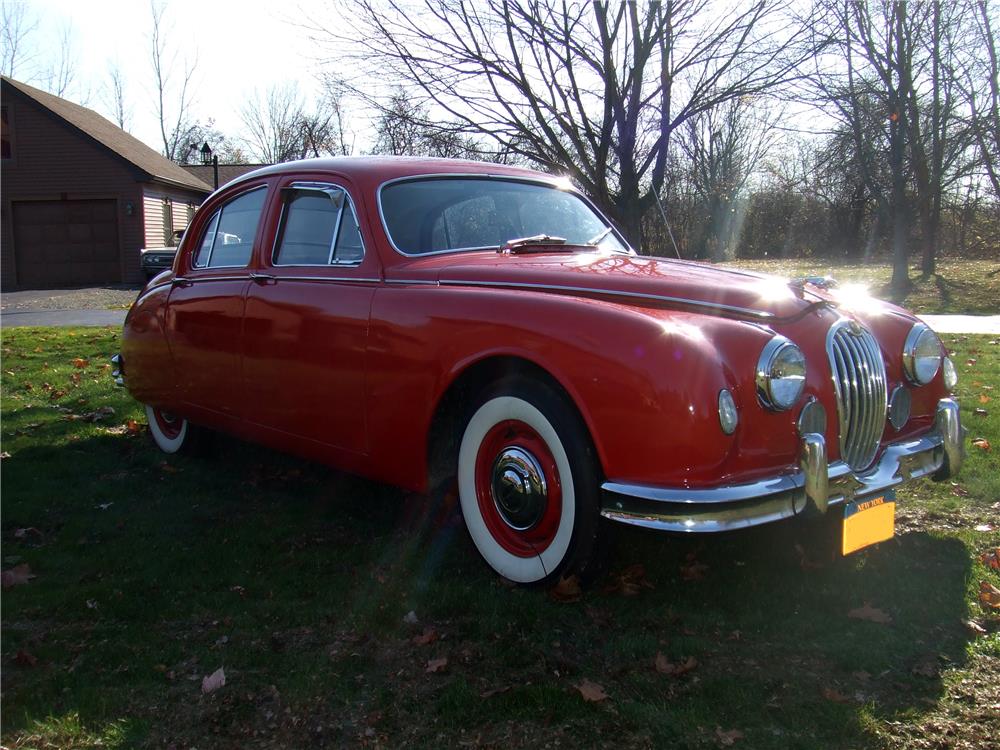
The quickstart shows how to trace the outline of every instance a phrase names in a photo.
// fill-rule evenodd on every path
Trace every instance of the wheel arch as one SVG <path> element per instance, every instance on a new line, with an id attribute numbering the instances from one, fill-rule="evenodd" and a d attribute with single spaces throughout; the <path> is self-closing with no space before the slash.
<path id="1" fill-rule="evenodd" d="M 593 447 L 599 470 L 603 473 L 603 461 L 592 423 L 578 398 L 574 397 L 573 389 L 546 367 L 520 353 L 491 353 L 463 363 L 453 370 L 448 384 L 442 391 L 434 407 L 427 435 L 427 474 L 428 486 L 431 490 L 451 479 L 456 464 L 461 436 L 462 421 L 475 398 L 492 384 L 513 377 L 533 378 L 544 383 L 569 405 L 578 419 L 587 439 Z"/>

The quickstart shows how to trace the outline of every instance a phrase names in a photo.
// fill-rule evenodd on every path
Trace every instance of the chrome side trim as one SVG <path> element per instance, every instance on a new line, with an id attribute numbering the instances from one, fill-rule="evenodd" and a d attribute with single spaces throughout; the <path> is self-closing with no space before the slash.
<path id="1" fill-rule="evenodd" d="M 964 433 L 959 421 L 958 404 L 952 399 L 943 399 L 938 403 L 935 427 L 923 436 L 887 446 L 876 464 L 864 473 L 856 473 L 842 460 L 826 465 L 825 445 L 821 451 L 822 438 L 813 434 L 804 435 L 799 469 L 754 482 L 703 489 L 667 488 L 611 481 L 603 483 L 604 499 L 601 516 L 617 522 L 666 531 L 692 533 L 711 533 L 755 526 L 801 514 L 809 507 L 822 510 L 824 502 L 828 508 L 878 493 L 925 476 L 940 480 L 953 476 L 961 464 Z"/>
<path id="2" fill-rule="evenodd" d="M 383 231 L 394 251 L 407 258 L 414 258 L 463 252 L 463 249 L 453 249 L 410 254 L 403 251 L 397 247 L 386 224 L 382 203 L 382 193 L 385 187 L 401 182 L 440 179 L 481 179 L 502 180 L 540 185 L 572 193 L 582 200 L 607 226 L 612 228 L 615 236 L 632 255 L 638 255 L 617 228 L 596 206 L 588 197 L 577 189 L 565 190 L 559 187 L 561 180 L 556 177 L 547 178 L 543 175 L 519 175 L 480 173 L 455 173 L 437 173 L 410 175 L 394 178 L 381 183 L 376 190 L 376 202 Z M 479 250 L 491 248 L 470 248 Z"/>
<path id="3" fill-rule="evenodd" d="M 384 283 L 395 285 L 429 285 L 438 286 L 439 282 L 435 280 L 422 280 L 392 279 L 386 279 Z"/>
<path id="4" fill-rule="evenodd" d="M 512 288 L 516 289 L 569 292 L 577 294 L 584 294 L 621 297 L 663 302 L 724 311 L 764 319 L 774 318 L 773 313 L 706 301 L 629 291 L 524 282 L 440 280 L 440 285 Z"/>
<path id="5" fill-rule="evenodd" d="M 219 276 L 201 277 L 177 276 L 169 283 L 173 284 L 176 282 L 186 284 L 202 283 L 220 281 L 249 281 L 251 277 L 249 273 L 245 275 Z"/>
<path id="6" fill-rule="evenodd" d="M 357 277 L 331 277 L 325 276 L 321 277 L 311 276 L 286 276 L 282 275 L 274 278 L 279 282 L 286 281 L 315 282 L 321 283 L 334 282 L 340 283 L 345 282 L 372 283 L 377 283 L 381 281 L 379 278 Z"/>

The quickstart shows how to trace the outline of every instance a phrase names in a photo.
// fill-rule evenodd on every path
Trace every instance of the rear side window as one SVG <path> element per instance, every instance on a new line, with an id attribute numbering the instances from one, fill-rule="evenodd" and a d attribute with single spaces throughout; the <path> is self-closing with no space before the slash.
<path id="1" fill-rule="evenodd" d="M 337 186 L 294 186 L 286 190 L 281 222 L 273 256 L 273 264 L 281 266 L 305 265 L 309 266 L 350 265 L 358 263 L 363 257 L 363 248 L 357 220 L 352 204 L 344 191 Z"/>
<path id="2" fill-rule="evenodd" d="M 267 191 L 265 186 L 239 196 L 223 206 L 213 215 L 195 257 L 193 265 L 198 268 L 229 267 L 243 267 L 248 265 L 251 256 L 259 222 Z"/>

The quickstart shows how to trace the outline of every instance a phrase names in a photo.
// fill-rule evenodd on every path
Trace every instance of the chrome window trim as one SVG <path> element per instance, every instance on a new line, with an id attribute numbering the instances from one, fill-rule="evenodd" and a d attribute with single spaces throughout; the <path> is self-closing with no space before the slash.
<path id="1" fill-rule="evenodd" d="M 527 176 L 487 173 L 474 173 L 446 172 L 409 175 L 390 179 L 383 182 L 376 188 L 376 202 L 383 231 L 394 251 L 406 258 L 417 258 L 482 250 L 494 250 L 493 246 L 462 248 L 433 251 L 422 253 L 406 253 L 395 244 L 385 220 L 382 202 L 382 193 L 385 188 L 398 183 L 426 180 L 451 179 L 468 179 L 499 180 L 539 185 L 571 193 L 583 201 L 606 225 L 611 227 L 614 235 L 625 247 L 630 255 L 638 255 L 618 229 L 596 206 L 585 194 L 573 187 L 566 189 L 560 188 L 560 179 L 555 177 L 547 178 L 541 175 Z"/>
<path id="2" fill-rule="evenodd" d="M 339 191 L 346 198 L 346 202 L 341 204 L 331 240 L 328 263 L 296 263 L 282 264 L 277 262 L 279 244 L 286 217 L 287 202 L 283 197 L 280 219 L 272 244 L 272 251 L 270 257 L 270 266 L 276 268 L 323 268 L 338 267 L 347 268 L 361 266 L 366 256 L 367 250 L 360 229 L 360 222 L 356 208 L 348 191 L 343 187 L 334 183 L 312 182 L 294 182 L 278 191 L 293 190 L 299 190 L 329 193 L 334 190 Z M 337 240 L 344 213 L 344 206 L 350 204 L 358 228 L 361 241 L 362 254 L 361 258 L 355 261 L 338 261 L 334 259 Z"/>
<path id="3" fill-rule="evenodd" d="M 700 300 L 637 292 L 599 288 L 594 288 L 524 282 L 442 280 L 438 282 L 416 282 L 420 283 L 437 283 L 441 285 L 510 288 L 517 288 L 529 290 L 550 290 L 651 300 L 719 310 L 765 319 L 775 318 L 773 313 Z"/>
<path id="4" fill-rule="evenodd" d="M 254 250 L 253 245 L 247 263 L 241 265 L 234 265 L 212 266 L 210 264 L 215 244 L 215 236 L 211 247 L 208 258 L 205 266 L 198 266 L 193 263 L 197 256 L 196 253 L 189 266 L 193 270 L 206 270 L 214 268 L 248 268 L 253 260 Z M 253 186 L 239 192 L 230 197 L 220 206 L 213 213 L 209 221 L 210 223 L 217 213 L 221 222 L 222 211 L 234 201 L 248 194 L 261 189 L 267 190 L 269 186 L 265 184 Z M 265 197 L 265 204 L 261 209 L 256 229 L 256 233 L 260 231 L 260 219 L 264 212 L 266 205 L 266 195 Z M 204 234 L 199 239 L 204 241 Z M 201 242 L 197 243 L 200 249 Z M 254 240 L 254 245 L 256 241 L 256 234 Z"/>

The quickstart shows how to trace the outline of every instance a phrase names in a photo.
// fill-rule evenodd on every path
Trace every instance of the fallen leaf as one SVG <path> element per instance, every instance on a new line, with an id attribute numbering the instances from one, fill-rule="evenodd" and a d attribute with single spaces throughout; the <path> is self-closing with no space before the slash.
<path id="1" fill-rule="evenodd" d="M 977 558 L 982 564 L 991 569 L 1000 570 L 1000 546 L 993 551 L 984 553 Z"/>
<path id="2" fill-rule="evenodd" d="M 980 416 L 984 417 L 988 416 L 988 411 L 985 409 L 981 408 L 977 408 L 973 410 L 976 416 Z"/>
<path id="3" fill-rule="evenodd" d="M 86 368 L 89 364 L 88 360 L 80 358 L 75 358 L 70 362 L 75 368 L 82 369 Z"/>
<path id="4" fill-rule="evenodd" d="M 601 702 L 609 698 L 602 686 L 585 678 L 581 683 L 574 686 L 586 702 Z"/>
<path id="5" fill-rule="evenodd" d="M 977 637 L 986 635 L 987 631 L 984 627 L 974 620 L 967 620 L 962 623 L 972 635 Z"/>
<path id="6" fill-rule="evenodd" d="M 575 575 L 571 575 L 567 577 L 561 577 L 558 581 L 549 591 L 549 597 L 554 601 L 565 603 L 570 603 L 578 601 L 581 598 L 582 592 L 579 578 Z"/>
<path id="7" fill-rule="evenodd" d="M 980 524 L 976 526 L 975 525 L 974 530 L 978 532 L 987 533 L 993 531 L 993 527 L 988 524 Z"/>
<path id="8" fill-rule="evenodd" d="M 22 649 L 17 651 L 14 657 L 14 662 L 20 666 L 33 667 L 37 664 L 37 658 L 25 650 Z"/>
<path id="9" fill-rule="evenodd" d="M 990 397 L 982 393 L 979 397 L 979 402 L 982 404 L 986 404 L 990 402 Z"/>
<path id="10" fill-rule="evenodd" d="M 1000 589 L 998 589 L 987 581 L 981 581 L 979 599 L 980 603 L 984 608 L 995 609 L 1000 609 Z"/>
<path id="11" fill-rule="evenodd" d="M 28 534 L 33 534 L 39 537 L 43 536 L 42 532 L 38 529 L 34 527 L 28 527 L 24 528 L 19 528 L 15 529 L 13 536 L 18 539 L 22 539 L 26 538 Z"/>
<path id="12" fill-rule="evenodd" d="M 603 593 L 607 594 L 618 593 L 629 597 L 639 595 L 643 589 L 654 590 L 655 586 L 646 578 L 646 572 L 643 564 L 632 564 L 620 572 L 609 577 L 609 583 L 603 588 Z"/>
<path id="13" fill-rule="evenodd" d="M 698 665 L 698 661 L 693 657 L 689 657 L 682 663 L 674 664 L 668 661 L 662 653 L 658 652 L 654 660 L 654 665 L 658 673 L 675 677 L 679 677 L 695 669 Z"/>
<path id="14" fill-rule="evenodd" d="M 203 694 L 207 694 L 219 689 L 225 685 L 226 679 L 224 669 L 220 667 L 219 669 L 202 679 L 201 688 Z"/>
<path id="15" fill-rule="evenodd" d="M 413 637 L 412 640 L 413 644 L 418 646 L 427 645 L 438 640 L 439 637 L 437 631 L 432 627 L 426 627 L 422 634 Z"/>
<path id="16" fill-rule="evenodd" d="M 702 580 L 709 569 L 708 565 L 698 562 L 694 553 L 689 553 L 686 557 L 686 561 L 680 568 L 681 575 L 683 580 L 692 581 Z"/>
<path id="17" fill-rule="evenodd" d="M 716 737 L 721 745 L 727 747 L 732 746 L 737 741 L 744 738 L 744 734 L 740 731 L 735 729 L 726 731 L 722 730 L 721 727 L 717 727 L 715 733 Z"/>
<path id="18" fill-rule="evenodd" d="M 834 688 L 828 687 L 824 687 L 821 692 L 823 697 L 827 700 L 837 703 L 846 703 L 851 702 L 849 698 Z"/>
<path id="19" fill-rule="evenodd" d="M 139 434 L 141 430 L 141 428 L 137 421 L 133 419 L 128 419 L 125 426 L 128 432 L 134 435 Z"/>
<path id="20" fill-rule="evenodd" d="M 991 449 L 991 445 L 988 439 L 982 438 L 979 438 L 972 440 L 972 445 L 984 451 L 985 452 L 989 452 Z"/>
<path id="21" fill-rule="evenodd" d="M 872 607 L 869 603 L 865 603 L 862 607 L 850 610 L 847 616 L 854 619 L 864 620 L 880 624 L 892 624 L 892 617 L 882 610 Z"/>
<path id="22" fill-rule="evenodd" d="M 438 673 L 446 671 L 448 664 L 448 657 L 440 657 L 442 658 L 428 660 L 425 671 L 428 673 Z"/>
<path id="23" fill-rule="evenodd" d="M 0 452 L 0 459 L 6 459 L 11 458 L 11 454 L 6 451 L 2 451 L 4 452 Z"/>
<path id="24" fill-rule="evenodd" d="M 0 574 L 0 581 L 3 589 L 7 589 L 17 585 L 27 584 L 30 579 L 37 577 L 31 571 L 29 564 L 20 564 Z"/>
<path id="25" fill-rule="evenodd" d="M 159 468 L 163 471 L 169 473 L 177 473 L 181 470 L 165 461 L 163 461 L 159 464 Z"/>

